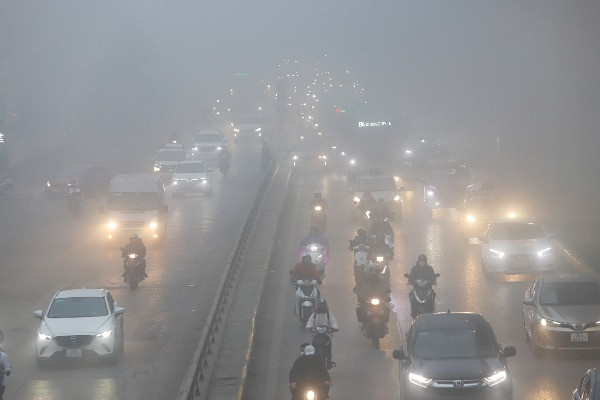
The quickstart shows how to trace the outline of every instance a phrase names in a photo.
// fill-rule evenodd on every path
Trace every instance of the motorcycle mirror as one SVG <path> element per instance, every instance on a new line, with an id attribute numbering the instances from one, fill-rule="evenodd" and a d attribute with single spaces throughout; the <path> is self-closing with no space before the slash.
<path id="1" fill-rule="evenodd" d="M 404 277 L 409 278 L 410 278 L 410 274 L 406 273 L 405 272 Z"/>
<path id="2" fill-rule="evenodd" d="M 516 355 L 516 348 L 513 346 L 508 346 L 503 349 L 503 355 L 506 357 L 512 357 Z"/>
<path id="3" fill-rule="evenodd" d="M 406 360 L 407 358 L 407 356 L 403 349 L 398 349 L 393 351 L 393 358 L 399 360 Z"/>

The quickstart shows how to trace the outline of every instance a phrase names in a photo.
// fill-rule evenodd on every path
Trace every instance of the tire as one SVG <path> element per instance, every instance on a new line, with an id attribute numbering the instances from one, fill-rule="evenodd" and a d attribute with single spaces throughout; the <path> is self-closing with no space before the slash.
<path id="1" fill-rule="evenodd" d="M 380 349 L 380 340 L 377 336 L 377 338 L 373 338 L 372 340 L 373 344 L 376 349 Z"/>
<path id="2" fill-rule="evenodd" d="M 308 320 L 311 314 L 310 312 L 307 312 L 309 308 L 305 306 L 302 306 L 302 312 L 301 321 L 304 327 L 305 327 Z"/>

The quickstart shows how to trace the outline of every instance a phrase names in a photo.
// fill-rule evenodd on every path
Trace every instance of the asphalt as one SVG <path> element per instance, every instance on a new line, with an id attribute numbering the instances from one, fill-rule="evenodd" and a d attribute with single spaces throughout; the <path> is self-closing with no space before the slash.
<path id="1" fill-rule="evenodd" d="M 390 319 L 390 333 L 382 342 L 379 351 L 363 336 L 355 315 L 356 298 L 353 293 L 352 254 L 347 249 L 348 241 L 360 225 L 351 218 L 351 202 L 350 185 L 345 179 L 331 172 L 301 171 L 293 175 L 284 219 L 280 222 L 284 227 L 279 238 L 276 267 L 272 268 L 266 282 L 257 320 L 253 359 L 249 372 L 246 400 L 290 398 L 287 373 L 298 354 L 298 345 L 311 340 L 311 334 L 304 331 L 293 313 L 294 291 L 289 283 L 288 270 L 296 259 L 298 243 L 308 229 L 309 217 L 307 205 L 313 192 L 321 191 L 329 204 L 327 236 L 332 248 L 327 276 L 321 289 L 340 325 L 340 330 L 333 338 L 333 352 L 337 367 L 330 371 L 333 383 L 329 397 L 333 399 L 399 399 L 399 364 L 392 357 L 392 351 L 403 344 L 403 338 L 411 323 L 408 296 L 409 288 L 404 277 L 420 253 L 427 254 L 431 263 L 441 275 L 437 288 L 437 311 L 469 311 L 481 313 L 489 320 L 502 344 L 517 346 L 517 356 L 510 360 L 514 381 L 514 400 L 555 400 L 568 398 L 587 369 L 598 365 L 598 354 L 552 354 L 537 360 L 523 333 L 522 301 L 524 292 L 535 276 L 527 275 L 487 278 L 481 270 L 479 245 L 469 244 L 459 233 L 455 215 L 448 211 L 436 219 L 428 218 L 422 206 L 419 187 L 410 185 L 404 196 L 404 221 L 392 223 L 396 234 L 396 256 L 392 269 L 392 302 L 395 310 Z M 560 260 L 559 270 L 568 270 L 568 262 Z"/>
<path id="2" fill-rule="evenodd" d="M 122 263 L 118 248 L 121 243 L 106 247 L 101 240 L 102 219 L 96 211 L 103 199 L 88 199 L 84 218 L 75 221 L 66 214 L 66 201 L 38 199 L 31 185 L 12 199 L 0 202 L 0 325 L 6 335 L 2 348 L 11 356 L 15 371 L 6 381 L 7 388 L 4 398 L 13 400 L 150 399 L 174 398 L 200 335 L 227 258 L 235 246 L 235 238 L 253 202 L 262 174 L 260 167 L 260 144 L 248 142 L 234 146 L 230 173 L 225 178 L 217 171 L 213 172 L 214 191 L 212 195 L 192 195 L 181 198 L 169 198 L 168 230 L 164 246 L 149 246 L 147 260 L 148 278 L 135 293 L 121 281 Z M 40 370 L 35 365 L 35 334 L 39 321 L 32 317 L 33 310 L 46 308 L 56 290 L 81 287 L 100 287 L 109 289 L 118 304 L 125 307 L 125 352 L 115 367 L 100 363 L 59 365 L 55 368 Z"/>

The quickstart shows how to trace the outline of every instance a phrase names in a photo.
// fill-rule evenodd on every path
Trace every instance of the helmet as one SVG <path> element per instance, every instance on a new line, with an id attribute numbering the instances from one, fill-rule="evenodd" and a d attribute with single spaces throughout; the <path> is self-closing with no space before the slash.
<path id="1" fill-rule="evenodd" d="M 357 236 L 360 238 L 365 238 L 367 236 L 367 232 L 364 228 L 361 228 L 357 229 Z"/>
<path id="2" fill-rule="evenodd" d="M 300 345 L 300 351 L 302 355 L 304 352 L 305 347 L 310 345 L 310 343 L 304 343 Z"/>
<path id="3" fill-rule="evenodd" d="M 132 241 L 137 240 L 139 238 L 137 234 L 132 234 L 131 236 L 130 234 L 129 240 Z"/>
<path id="4" fill-rule="evenodd" d="M 420 263 L 418 262 L 423 262 L 427 263 L 427 259 L 426 255 L 422 254 L 418 256 L 418 258 L 417 262 Z"/>
<path id="5" fill-rule="evenodd" d="M 315 350 L 314 346 L 310 345 L 307 345 L 304 349 L 304 354 L 307 355 L 313 355 L 315 354 Z"/>
<path id="6" fill-rule="evenodd" d="M 316 311 L 316 313 L 327 313 L 328 311 L 328 305 L 325 299 L 320 299 L 317 304 Z"/>
<path id="7" fill-rule="evenodd" d="M 310 233 L 314 234 L 318 233 L 318 227 L 314 225 L 311 225 L 309 229 L 310 231 Z"/>
<path id="8" fill-rule="evenodd" d="M 312 259 L 310 255 L 307 254 L 302 257 L 302 263 L 303 263 L 307 264 L 312 262 Z"/>

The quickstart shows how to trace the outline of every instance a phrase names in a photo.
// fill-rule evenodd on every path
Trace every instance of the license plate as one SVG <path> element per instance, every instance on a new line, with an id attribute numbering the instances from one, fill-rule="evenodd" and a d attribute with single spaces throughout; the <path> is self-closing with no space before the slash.
<path id="1" fill-rule="evenodd" d="M 588 333 L 571 333 L 571 342 L 588 342 Z"/>
<path id="2" fill-rule="evenodd" d="M 80 349 L 66 349 L 66 357 L 71 358 L 78 358 L 82 356 L 82 350 Z"/>

